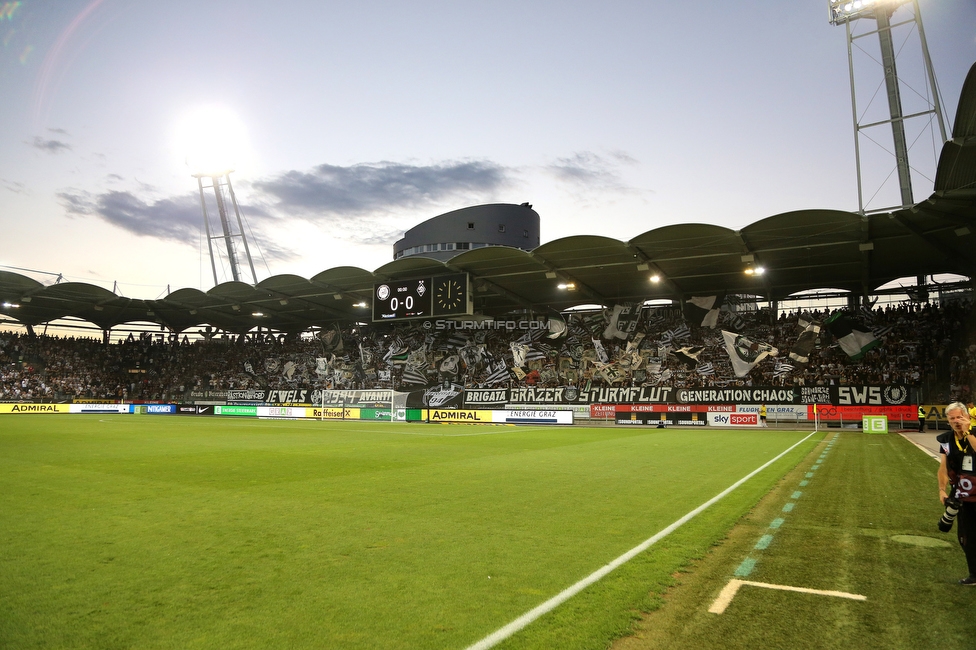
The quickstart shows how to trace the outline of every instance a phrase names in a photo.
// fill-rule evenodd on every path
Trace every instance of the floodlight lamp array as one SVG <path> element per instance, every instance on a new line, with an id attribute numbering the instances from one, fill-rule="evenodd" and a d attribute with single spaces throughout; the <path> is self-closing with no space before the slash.
<path id="1" fill-rule="evenodd" d="M 873 18 L 878 10 L 892 12 L 899 6 L 912 0 L 828 0 L 829 22 L 834 25 L 843 24 L 862 17 Z"/>

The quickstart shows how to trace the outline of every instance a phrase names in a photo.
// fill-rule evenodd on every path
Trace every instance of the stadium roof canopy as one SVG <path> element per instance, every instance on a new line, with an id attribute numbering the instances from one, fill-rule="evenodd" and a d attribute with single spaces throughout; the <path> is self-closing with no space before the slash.
<path id="1" fill-rule="evenodd" d="M 777 301 L 801 291 L 828 287 L 865 295 L 897 278 L 950 273 L 976 278 L 976 64 L 964 82 L 951 139 L 943 145 L 932 196 L 909 209 L 869 215 L 833 210 L 802 210 L 771 216 L 738 230 L 704 224 L 681 224 L 652 229 L 626 242 L 603 236 L 574 236 L 551 241 L 531 251 L 505 247 L 486 247 L 463 252 L 445 262 L 417 256 L 401 258 L 371 272 L 357 267 L 330 268 L 309 279 L 293 275 L 274 275 L 253 286 L 238 282 L 223 283 L 206 292 L 186 287 L 157 300 L 130 299 L 91 284 L 67 282 L 46 286 L 24 275 L 0 271 L 0 313 L 25 325 L 38 325 L 66 317 L 76 317 L 106 329 L 132 322 L 157 323 L 177 332 L 203 324 L 234 332 L 246 332 L 259 325 L 277 331 L 296 332 L 335 321 L 369 321 L 369 308 L 375 283 L 461 272 L 470 274 L 476 315 L 499 316 L 515 310 L 559 311 L 583 304 L 608 304 L 656 299 L 679 299 L 722 292 L 758 295 Z M 746 269 L 762 266 L 764 274 L 745 274 Z M 575 290 L 560 289 L 560 285 L 574 284 Z"/>

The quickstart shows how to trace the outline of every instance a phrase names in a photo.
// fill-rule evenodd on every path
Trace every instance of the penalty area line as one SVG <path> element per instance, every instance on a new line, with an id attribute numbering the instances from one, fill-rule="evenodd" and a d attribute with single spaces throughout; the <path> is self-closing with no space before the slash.
<path id="1" fill-rule="evenodd" d="M 751 478 L 777 461 L 818 432 L 814 431 L 773 458 L 734 483 L 717 495 L 688 513 L 640 544 L 561 592 L 469 647 L 465 650 L 487 650 L 521 630 L 534 621 L 553 610 L 561 604 L 607 575 L 656 543 L 726 496 Z"/>
<path id="2" fill-rule="evenodd" d="M 732 579 L 723 589 L 711 606 L 708 611 L 715 614 L 722 614 L 731 602 L 741 586 L 745 585 L 776 590 L 796 592 L 807 594 L 828 596 L 863 601 L 867 600 L 866 596 L 845 592 L 829 590 L 823 590 L 751 581 Z"/>

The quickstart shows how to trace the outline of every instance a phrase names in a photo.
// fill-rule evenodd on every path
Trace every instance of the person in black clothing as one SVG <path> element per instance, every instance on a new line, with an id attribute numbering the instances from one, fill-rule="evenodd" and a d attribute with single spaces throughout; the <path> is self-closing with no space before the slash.
<path id="1" fill-rule="evenodd" d="M 957 515 L 957 537 L 967 559 L 969 575 L 959 581 L 961 585 L 976 586 L 976 466 L 976 437 L 971 430 L 970 416 L 965 405 L 959 402 L 954 402 L 946 407 L 946 416 L 952 430 L 936 437 L 940 447 L 941 458 L 938 472 L 939 494 L 940 501 L 944 504 L 950 493 L 961 502 L 962 506 Z"/>

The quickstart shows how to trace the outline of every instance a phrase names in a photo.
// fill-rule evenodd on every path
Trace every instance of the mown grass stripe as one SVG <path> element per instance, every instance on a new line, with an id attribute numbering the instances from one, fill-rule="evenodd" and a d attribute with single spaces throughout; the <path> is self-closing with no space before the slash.
<path id="1" fill-rule="evenodd" d="M 493 647 L 560 605 L 587 587 L 601 579 L 614 570 L 632 559 L 695 517 L 710 506 L 716 503 L 754 476 L 780 459 L 818 432 L 813 431 L 770 460 L 737 481 L 717 495 L 696 508 L 650 538 L 583 579 L 469 647 L 467 650 L 486 650 Z"/>

